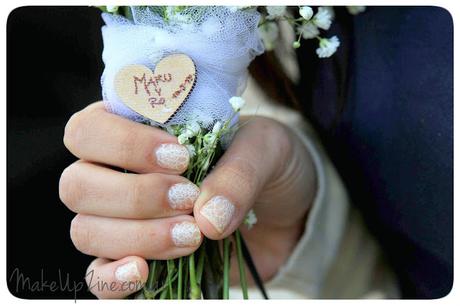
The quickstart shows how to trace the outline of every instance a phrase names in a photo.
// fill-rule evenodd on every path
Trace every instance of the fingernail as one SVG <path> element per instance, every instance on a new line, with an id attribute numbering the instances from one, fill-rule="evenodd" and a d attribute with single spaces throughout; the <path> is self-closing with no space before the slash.
<path id="1" fill-rule="evenodd" d="M 140 280 L 141 278 L 140 272 L 139 272 L 138 268 L 137 263 L 133 261 L 134 262 L 129 262 L 118 267 L 115 272 L 116 279 L 120 281 L 131 281 Z"/>
<path id="2" fill-rule="evenodd" d="M 170 187 L 168 194 L 168 199 L 170 206 L 174 209 L 188 209 L 193 207 L 195 202 L 199 195 L 200 189 L 195 185 L 191 183 L 177 183 Z"/>
<path id="3" fill-rule="evenodd" d="M 195 223 L 185 221 L 180 223 L 175 224 L 171 231 L 172 239 L 175 245 L 179 247 L 196 246 L 200 244 L 201 240 L 201 233 L 198 227 Z"/>
<path id="4" fill-rule="evenodd" d="M 200 211 L 203 216 L 215 227 L 218 232 L 222 233 L 228 225 L 232 218 L 235 210 L 235 206 L 226 198 L 222 196 L 215 196 L 210 200 L 202 207 Z"/>
<path id="5" fill-rule="evenodd" d="M 167 169 L 178 170 L 182 171 L 186 169 L 188 165 L 189 161 L 189 154 L 187 150 L 184 146 L 176 144 L 161 144 L 155 151 L 157 162 L 160 166 Z"/>

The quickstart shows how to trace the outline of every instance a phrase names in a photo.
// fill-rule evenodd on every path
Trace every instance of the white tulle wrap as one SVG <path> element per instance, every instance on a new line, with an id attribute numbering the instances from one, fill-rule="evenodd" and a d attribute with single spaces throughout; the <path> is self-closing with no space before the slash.
<path id="1" fill-rule="evenodd" d="M 245 87 L 247 76 L 247 67 L 253 59 L 264 51 L 258 32 L 259 13 L 253 10 L 233 10 L 227 7 L 190 7 L 166 21 L 152 10 L 146 7 L 132 8 L 133 21 L 117 15 L 103 14 L 103 18 L 106 24 L 102 29 L 104 48 L 102 55 L 105 67 L 101 80 L 103 96 L 107 109 L 112 112 L 136 121 L 142 121 L 146 119 L 125 106 L 116 94 L 113 81 L 116 74 L 124 65 L 135 64 L 142 64 L 153 70 L 160 59 L 169 54 L 180 53 L 187 54 L 195 63 L 197 75 L 195 87 L 184 104 L 167 123 L 168 125 L 184 123 L 189 120 L 199 120 L 207 127 L 217 120 L 225 121 L 234 114 L 228 100 L 233 96 L 241 94 Z"/>

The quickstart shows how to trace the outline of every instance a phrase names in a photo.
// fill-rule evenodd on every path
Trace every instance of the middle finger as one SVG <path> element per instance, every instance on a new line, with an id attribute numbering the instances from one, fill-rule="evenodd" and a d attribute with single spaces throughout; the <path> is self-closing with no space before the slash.
<path id="1" fill-rule="evenodd" d="M 199 194 L 199 188 L 185 178 L 178 175 L 169 175 L 156 173 L 144 174 L 133 174 L 120 172 L 98 165 L 83 161 L 78 161 L 66 168 L 61 176 L 59 187 L 60 198 L 68 208 L 75 212 L 79 213 L 109 217 L 130 218 L 138 219 L 157 218 L 191 213 L 195 201 Z"/>

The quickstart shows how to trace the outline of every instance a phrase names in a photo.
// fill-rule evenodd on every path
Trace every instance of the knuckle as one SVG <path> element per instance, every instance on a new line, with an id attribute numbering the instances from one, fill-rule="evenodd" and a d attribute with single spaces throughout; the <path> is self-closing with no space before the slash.
<path id="1" fill-rule="evenodd" d="M 81 219 L 85 218 L 78 213 L 71 222 L 70 233 L 71 239 L 76 249 L 85 254 L 89 254 L 89 249 L 91 240 L 90 238 L 90 234 L 86 226 L 84 221 Z"/>
<path id="2" fill-rule="evenodd" d="M 244 199 L 248 199 L 253 197 L 254 191 L 258 189 L 260 178 L 256 175 L 253 174 L 256 172 L 254 167 L 250 161 L 246 159 L 242 158 L 236 158 L 227 161 L 220 167 L 221 174 L 218 182 L 218 185 L 223 187 L 227 190 L 232 193 L 233 197 Z"/>
<path id="3" fill-rule="evenodd" d="M 78 203 L 81 197 L 82 192 L 81 191 L 81 185 L 78 181 L 78 175 L 77 164 L 74 163 L 66 168 L 62 173 L 60 178 L 59 185 L 59 196 L 62 202 L 72 211 L 76 212 Z"/>
<path id="4" fill-rule="evenodd" d="M 64 134 L 63 141 L 65 146 L 73 153 L 78 152 L 80 145 L 84 142 L 88 132 L 92 130 L 90 125 L 94 123 L 93 117 L 101 112 L 101 109 L 99 103 L 95 103 L 73 114 L 68 121 L 64 129 Z"/>
<path id="5" fill-rule="evenodd" d="M 104 298 L 104 292 L 100 286 L 98 286 L 98 282 L 105 280 L 103 275 L 98 267 L 99 267 L 110 262 L 108 259 L 100 258 L 95 258 L 86 269 L 85 278 L 86 283 L 90 292 L 98 298 Z"/>
<path id="6" fill-rule="evenodd" d="M 272 148 L 279 148 L 278 153 L 279 159 L 283 160 L 287 159 L 288 154 L 292 149 L 292 140 L 291 135 L 287 127 L 279 122 L 275 121 L 276 120 L 271 119 L 272 124 L 269 124 L 268 128 L 264 129 L 266 137 L 272 141 L 266 143 Z"/>
<path id="7" fill-rule="evenodd" d="M 270 118 L 258 117 L 253 122 L 254 125 L 253 130 L 258 135 L 257 140 L 254 144 L 258 151 L 264 153 L 265 159 L 274 164 L 282 164 L 289 161 L 293 153 L 293 135 L 289 128 L 279 121 Z"/>
<path id="8" fill-rule="evenodd" d="M 136 212 L 141 213 L 144 208 L 144 196 L 149 187 L 149 182 L 146 182 L 148 181 L 144 179 L 144 177 L 140 175 L 137 175 L 133 177 L 132 182 L 129 193 L 129 198 L 128 200 L 133 211 Z"/>
<path id="9" fill-rule="evenodd" d="M 267 146 L 274 147 L 284 148 L 290 146 L 289 139 L 289 135 L 285 126 L 281 123 L 273 119 L 269 118 L 264 118 L 260 117 L 256 122 L 257 130 L 259 130 L 263 133 L 263 137 L 260 139 L 265 139 L 269 141 L 265 142 Z"/>
<path id="10" fill-rule="evenodd" d="M 64 144 L 69 150 L 73 152 L 75 148 L 77 148 L 80 141 L 84 132 L 84 121 L 86 113 L 85 110 L 83 110 L 73 114 L 68 121 L 65 127 L 63 140 Z"/>
<path id="11" fill-rule="evenodd" d="M 119 145 L 120 145 L 118 152 L 119 156 L 118 157 L 121 164 L 126 165 L 132 164 L 133 160 L 137 154 L 138 156 L 140 151 L 142 153 L 142 149 L 140 145 L 142 143 L 138 136 L 138 132 L 134 125 L 132 127 L 128 127 L 121 131 L 120 132 L 120 141 Z"/>

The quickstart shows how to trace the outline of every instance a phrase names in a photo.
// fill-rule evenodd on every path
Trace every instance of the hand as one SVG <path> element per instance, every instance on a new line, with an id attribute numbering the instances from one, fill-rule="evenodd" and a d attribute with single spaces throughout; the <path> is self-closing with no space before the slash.
<path id="1" fill-rule="evenodd" d="M 287 128 L 273 120 L 260 117 L 245 118 L 231 145 L 199 188 L 179 175 L 186 170 L 189 158 L 187 150 L 177 143 L 177 139 L 162 130 L 130 121 L 107 112 L 101 103 L 95 103 L 72 116 L 65 129 L 64 142 L 67 148 L 80 159 L 62 172 L 59 189 L 61 199 L 69 209 L 77 213 L 71 224 L 71 238 L 77 249 L 86 254 L 99 257 L 90 264 L 86 279 L 92 293 L 101 298 L 122 298 L 138 290 L 147 279 L 148 267 L 145 259 L 165 259 L 188 255 L 196 250 L 202 242 L 202 234 L 212 239 L 221 239 L 231 234 L 240 225 L 248 211 L 253 207 L 259 222 L 249 231 L 242 226 L 242 232 L 263 279 L 269 280 L 289 256 L 303 231 L 306 216 L 316 192 L 316 177 L 309 153 L 297 137 Z M 110 289 L 99 285 L 103 283 L 115 285 Z M 124 173 L 113 168 L 126 169 L 134 173 Z M 137 286 L 125 286 L 136 281 Z"/>

